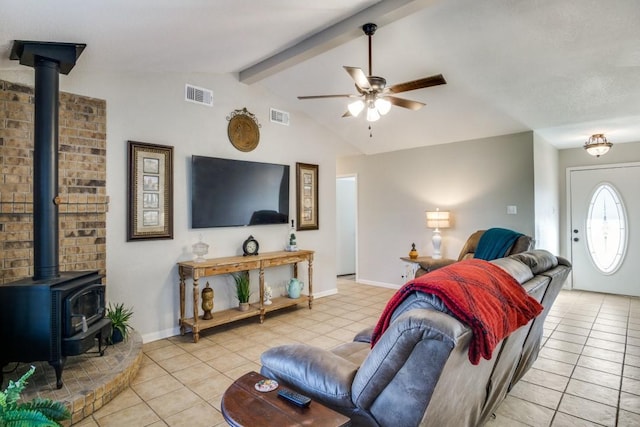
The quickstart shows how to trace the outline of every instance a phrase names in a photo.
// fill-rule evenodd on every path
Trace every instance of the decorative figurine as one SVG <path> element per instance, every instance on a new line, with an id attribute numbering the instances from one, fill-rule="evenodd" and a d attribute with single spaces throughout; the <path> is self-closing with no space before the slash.
<path id="1" fill-rule="evenodd" d="M 202 319 L 207 320 L 212 319 L 212 312 L 214 305 L 214 291 L 210 286 L 208 281 L 205 288 L 202 291 L 202 303 L 201 305 L 204 312 Z"/>
<path id="2" fill-rule="evenodd" d="M 271 305 L 272 303 L 271 299 L 273 295 L 272 290 L 272 289 L 269 285 L 265 285 L 264 292 L 264 305 Z"/>
<path id="3" fill-rule="evenodd" d="M 412 245 L 411 249 L 409 253 L 409 258 L 412 259 L 417 259 L 418 257 L 419 256 L 415 246 L 415 243 L 412 243 Z"/>

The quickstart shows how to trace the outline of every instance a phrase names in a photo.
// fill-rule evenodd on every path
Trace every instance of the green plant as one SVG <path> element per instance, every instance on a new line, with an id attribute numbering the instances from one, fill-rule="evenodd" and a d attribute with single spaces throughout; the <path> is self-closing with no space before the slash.
<path id="1" fill-rule="evenodd" d="M 20 398 L 20 395 L 27 383 L 27 379 L 34 373 L 36 367 L 32 366 L 17 382 L 10 380 L 6 389 L 0 393 L 0 427 L 21 427 L 25 426 L 34 427 L 55 427 L 63 425 L 58 421 L 70 419 L 71 415 L 67 408 L 61 403 L 48 399 L 37 398 L 29 402 L 17 403 Z"/>
<path id="2" fill-rule="evenodd" d="M 111 321 L 113 330 L 114 331 L 118 330 L 124 340 L 127 338 L 129 331 L 133 328 L 128 324 L 129 320 L 133 314 L 132 308 L 125 308 L 123 303 L 112 305 L 110 302 L 107 308 L 106 315 Z M 110 336 L 110 341 L 113 342 L 113 332 L 111 338 Z"/>
<path id="3" fill-rule="evenodd" d="M 240 303 L 248 303 L 251 294 L 250 289 L 249 271 L 241 271 L 241 272 L 233 273 L 232 275 L 235 281 L 236 287 L 236 295 Z"/>

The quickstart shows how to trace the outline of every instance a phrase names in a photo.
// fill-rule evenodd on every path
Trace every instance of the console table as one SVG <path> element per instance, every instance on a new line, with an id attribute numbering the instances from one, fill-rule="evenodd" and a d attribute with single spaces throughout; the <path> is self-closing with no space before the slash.
<path id="1" fill-rule="evenodd" d="M 181 335 L 185 334 L 187 326 L 191 328 L 194 342 L 198 343 L 200 331 L 206 329 L 238 320 L 255 316 L 260 316 L 260 324 L 264 321 L 265 313 L 286 307 L 293 306 L 301 302 L 308 302 L 309 309 L 312 309 L 313 293 L 313 259 L 314 251 L 306 250 L 299 250 L 294 252 L 284 251 L 268 252 L 253 256 L 237 256 L 208 259 L 201 262 L 191 261 L 178 263 L 180 298 L 180 316 L 179 323 Z M 203 277 L 212 276 L 254 269 L 259 269 L 259 289 L 260 299 L 258 303 L 251 304 L 249 310 L 243 312 L 236 309 L 228 309 L 212 313 L 214 318 L 207 320 L 202 319 L 200 314 L 199 293 L 199 279 Z M 278 297 L 272 298 L 272 305 L 264 305 L 264 269 L 271 267 L 293 264 L 293 278 L 298 276 L 298 263 L 304 261 L 308 263 L 308 295 L 302 295 L 298 298 Z M 185 283 L 187 277 L 193 278 L 193 317 L 186 318 L 185 301 L 186 294 Z"/>

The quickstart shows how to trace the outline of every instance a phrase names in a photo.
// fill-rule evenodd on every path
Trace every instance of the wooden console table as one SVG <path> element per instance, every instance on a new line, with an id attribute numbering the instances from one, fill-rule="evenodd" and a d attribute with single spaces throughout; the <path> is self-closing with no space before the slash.
<path id="1" fill-rule="evenodd" d="M 178 263 L 180 295 L 180 316 L 179 323 L 181 335 L 185 334 L 187 326 L 191 328 L 193 335 L 194 342 L 198 343 L 200 331 L 238 320 L 255 316 L 260 316 L 260 323 L 263 323 L 265 313 L 286 307 L 296 305 L 301 302 L 308 302 L 309 309 L 312 309 L 313 293 L 313 259 L 314 251 L 306 250 L 299 250 L 294 252 L 282 251 L 264 253 L 254 256 L 238 256 L 208 259 L 201 262 L 190 261 Z M 242 312 L 236 309 L 228 309 L 212 313 L 214 318 L 207 320 L 202 319 L 200 314 L 199 293 L 199 278 L 255 269 L 259 269 L 259 287 L 260 299 L 258 303 L 251 304 L 249 310 Z M 264 305 L 264 268 L 293 264 L 293 277 L 298 277 L 297 262 L 308 261 L 308 295 L 302 295 L 298 298 L 278 297 L 272 299 L 272 305 Z M 193 317 L 185 318 L 185 298 L 186 294 L 185 281 L 189 276 L 193 279 Z"/>

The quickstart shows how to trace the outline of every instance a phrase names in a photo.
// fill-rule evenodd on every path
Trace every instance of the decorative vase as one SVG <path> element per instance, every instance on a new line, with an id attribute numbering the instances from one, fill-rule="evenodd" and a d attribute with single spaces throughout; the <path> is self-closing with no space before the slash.
<path id="1" fill-rule="evenodd" d="M 409 254 L 410 259 L 417 259 L 419 255 L 415 247 L 415 243 L 412 243 L 412 246 L 410 251 Z"/>
<path id="2" fill-rule="evenodd" d="M 201 305 L 204 312 L 202 319 L 207 320 L 212 319 L 212 312 L 214 305 L 214 291 L 210 286 L 208 281 L 205 288 L 202 291 L 202 303 Z"/>
<path id="3" fill-rule="evenodd" d="M 249 304 L 248 302 L 246 303 L 239 303 L 238 310 L 244 312 L 249 310 Z"/>

